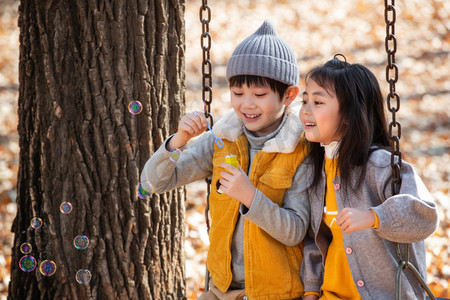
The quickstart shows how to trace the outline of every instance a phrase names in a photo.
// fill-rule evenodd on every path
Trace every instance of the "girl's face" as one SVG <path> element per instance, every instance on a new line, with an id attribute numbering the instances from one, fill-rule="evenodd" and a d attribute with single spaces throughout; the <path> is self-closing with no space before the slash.
<path id="1" fill-rule="evenodd" d="M 284 111 L 284 106 L 290 104 L 296 96 L 298 92 L 298 87 L 294 97 L 284 96 L 281 102 L 279 95 L 268 86 L 248 86 L 244 84 L 240 87 L 234 86 L 230 87 L 231 97 L 231 104 L 234 110 L 249 131 L 251 131 L 257 136 L 264 136 L 271 133 L 278 128 L 281 122 Z M 287 94 L 291 88 L 288 88 Z"/>
<path id="2" fill-rule="evenodd" d="M 334 141 L 339 141 L 343 136 L 337 131 L 340 123 L 339 105 L 338 100 L 333 90 L 328 91 L 324 88 L 318 85 L 313 79 L 309 79 L 306 85 L 306 89 L 303 95 L 302 106 L 300 112 L 300 117 L 307 140 L 320 143 L 327 145 Z"/>

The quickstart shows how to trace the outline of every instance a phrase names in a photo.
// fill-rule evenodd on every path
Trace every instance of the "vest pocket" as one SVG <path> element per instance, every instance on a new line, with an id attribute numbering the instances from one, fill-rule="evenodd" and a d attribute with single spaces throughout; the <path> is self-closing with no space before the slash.
<path id="1" fill-rule="evenodd" d="M 286 189 L 291 187 L 292 183 L 292 179 L 294 175 L 295 174 L 291 171 L 286 169 L 276 168 L 275 168 L 263 174 L 260 178 L 260 182 L 274 189 Z"/>

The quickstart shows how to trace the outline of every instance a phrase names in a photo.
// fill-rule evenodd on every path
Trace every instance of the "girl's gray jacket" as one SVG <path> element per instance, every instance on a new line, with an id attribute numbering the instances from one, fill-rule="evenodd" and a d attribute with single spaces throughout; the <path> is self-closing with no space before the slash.
<path id="1" fill-rule="evenodd" d="M 428 190 L 411 165 L 403 160 L 400 173 L 402 182 L 400 191 L 397 195 L 393 196 L 391 191 L 392 171 L 390 164 L 391 154 L 384 150 L 375 150 L 370 156 L 367 165 L 365 179 L 357 190 L 349 188 L 345 190 L 340 184 L 340 177 L 333 180 L 338 210 L 349 207 L 365 210 L 370 208 L 374 210 L 380 219 L 380 226 L 376 229 L 368 229 L 347 234 L 343 233 L 344 239 L 344 246 L 354 282 L 361 297 L 365 300 L 395 299 L 397 259 L 396 250 L 393 242 L 402 243 L 409 243 L 409 261 L 415 266 L 426 281 L 426 257 L 424 240 L 436 230 L 439 221 L 436 207 Z M 330 231 L 322 222 L 326 181 L 324 172 L 316 190 L 312 188 L 308 191 L 311 207 L 311 222 L 309 232 L 304 242 L 304 259 L 302 267 L 302 277 L 306 291 L 321 291 L 324 263 L 331 237 Z M 403 269 L 401 277 L 401 291 L 402 299 L 425 299 L 425 294 L 411 270 Z M 404 245 L 400 243 L 404 258 Z M 353 183 L 357 180 L 357 176 L 353 176 Z"/>

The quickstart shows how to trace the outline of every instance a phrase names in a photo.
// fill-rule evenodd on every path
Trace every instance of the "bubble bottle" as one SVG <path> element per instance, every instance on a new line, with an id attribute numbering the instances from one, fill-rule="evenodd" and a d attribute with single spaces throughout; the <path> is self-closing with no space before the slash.
<path id="1" fill-rule="evenodd" d="M 228 163 L 237 169 L 239 169 L 239 163 L 237 159 L 237 156 L 232 154 L 225 156 L 225 162 Z"/>

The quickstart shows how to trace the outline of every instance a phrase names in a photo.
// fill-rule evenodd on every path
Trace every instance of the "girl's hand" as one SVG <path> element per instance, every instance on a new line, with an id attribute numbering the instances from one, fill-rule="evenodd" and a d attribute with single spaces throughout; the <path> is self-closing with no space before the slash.
<path id="1" fill-rule="evenodd" d="M 229 164 L 224 162 L 219 166 L 228 171 L 221 171 L 220 176 L 222 177 L 219 181 L 221 185 L 220 190 L 229 196 L 242 203 L 248 208 L 251 206 L 256 189 L 250 181 L 247 175 L 239 165 L 239 170 Z"/>
<path id="2" fill-rule="evenodd" d="M 336 218 L 336 225 L 340 226 L 341 230 L 348 234 L 355 231 L 361 231 L 372 227 L 375 223 L 375 217 L 372 211 L 368 209 L 369 210 L 361 210 L 354 208 L 343 208 L 338 214 Z"/>
<path id="3" fill-rule="evenodd" d="M 189 113 L 182 117 L 178 126 L 178 130 L 175 134 L 170 140 L 168 145 L 169 151 L 179 148 L 183 146 L 192 138 L 199 135 L 205 131 L 207 127 L 207 122 L 204 113 L 198 112 L 192 112 L 194 113 Z"/>

